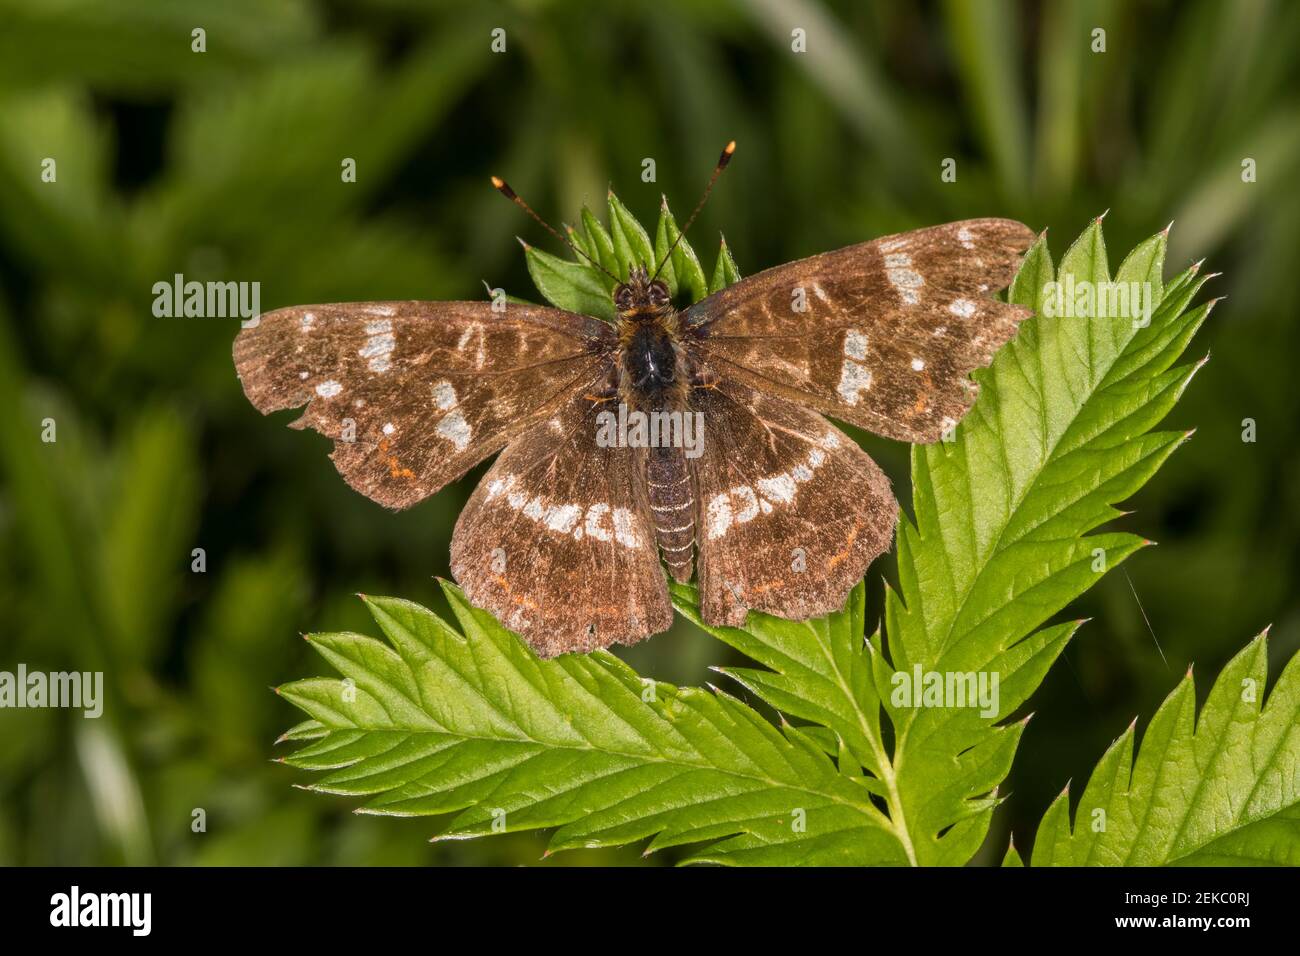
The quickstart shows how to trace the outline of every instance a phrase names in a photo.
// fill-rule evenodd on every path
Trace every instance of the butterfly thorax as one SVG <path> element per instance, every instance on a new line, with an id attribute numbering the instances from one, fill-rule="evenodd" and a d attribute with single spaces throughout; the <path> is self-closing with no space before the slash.
<path id="1" fill-rule="evenodd" d="M 661 281 L 648 279 L 644 269 L 634 269 L 628 282 L 616 288 L 614 299 L 617 312 L 618 356 L 618 388 L 620 400 L 632 411 L 685 411 L 688 405 L 691 373 L 687 351 L 684 347 L 680 315 L 672 306 L 666 286 Z"/>

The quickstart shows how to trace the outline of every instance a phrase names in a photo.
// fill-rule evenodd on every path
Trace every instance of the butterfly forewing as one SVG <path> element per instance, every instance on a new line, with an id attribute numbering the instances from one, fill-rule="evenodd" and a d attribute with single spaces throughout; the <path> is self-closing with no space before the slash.
<path id="1" fill-rule="evenodd" d="M 848 437 L 818 414 L 735 381 L 725 381 L 698 392 L 708 431 L 702 456 L 695 462 L 701 613 L 707 624 L 739 626 L 750 608 L 793 619 L 806 619 L 839 609 L 872 560 L 890 546 L 897 510 L 888 480 L 872 460 Z"/>
<path id="2" fill-rule="evenodd" d="M 769 394 L 781 396 L 885 436 L 915 442 L 936 441 L 968 412 L 978 392 L 968 373 L 987 364 L 1030 311 L 994 300 L 993 295 L 1009 283 L 1035 234 L 1024 225 L 1008 220 L 981 218 L 895 235 L 776 267 L 750 277 L 696 304 L 687 312 L 687 324 L 704 338 L 700 350 L 722 378 L 733 377 Z"/>
<path id="3" fill-rule="evenodd" d="M 613 343 L 607 324 L 564 311 L 511 303 L 500 313 L 487 302 L 416 302 L 412 301 L 306 306 L 283 309 L 262 316 L 258 324 L 242 331 L 234 343 L 234 360 L 247 396 L 262 413 L 307 405 L 295 427 L 309 426 L 336 441 L 332 459 L 350 485 L 385 506 L 401 509 L 418 502 L 461 475 L 569 399 L 577 387 L 597 373 Z"/>
<path id="4" fill-rule="evenodd" d="M 544 657 L 571 651 L 589 651 L 616 643 L 632 644 L 671 625 L 671 606 L 656 547 L 645 482 L 644 449 L 599 446 L 597 417 L 602 404 L 588 396 L 603 380 L 596 377 L 559 410 L 508 446 L 476 489 L 456 525 L 452 542 L 452 572 L 471 602 L 493 613 Z"/>

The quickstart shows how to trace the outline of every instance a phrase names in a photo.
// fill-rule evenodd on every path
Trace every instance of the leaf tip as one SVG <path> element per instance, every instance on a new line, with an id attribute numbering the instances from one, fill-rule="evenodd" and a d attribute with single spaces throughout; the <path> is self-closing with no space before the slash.
<path id="1" fill-rule="evenodd" d="M 526 253 L 532 248 L 529 243 L 520 236 L 515 237 L 522 247 Z"/>
<path id="2" fill-rule="evenodd" d="M 1205 257 L 1192 263 L 1189 270 L 1193 274 L 1197 274 L 1205 261 Z"/>
<path id="3" fill-rule="evenodd" d="M 1096 217 L 1095 222 L 1098 225 L 1102 224 L 1103 221 L 1109 213 L 1110 209 L 1109 208 L 1099 215 Z"/>
<path id="4" fill-rule="evenodd" d="M 1174 224 L 1174 220 L 1171 220 L 1163 230 L 1162 229 L 1160 235 L 1167 238 Z"/>

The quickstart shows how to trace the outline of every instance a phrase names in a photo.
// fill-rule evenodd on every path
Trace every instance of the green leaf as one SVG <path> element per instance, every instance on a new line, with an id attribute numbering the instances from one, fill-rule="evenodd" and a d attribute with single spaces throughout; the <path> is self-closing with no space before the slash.
<path id="1" fill-rule="evenodd" d="M 957 430 L 957 440 L 912 449 L 914 522 L 904 515 L 898 533 L 899 590 L 886 593 L 887 670 L 1000 674 L 999 721 L 1027 700 L 1078 623 L 1039 628 L 1109 570 L 1148 542 L 1132 533 L 1088 533 L 1121 514 L 1112 505 L 1136 493 L 1188 433 L 1148 431 L 1168 412 L 1199 365 L 1171 366 L 1209 307 L 1181 316 L 1186 297 L 1165 301 L 1160 277 L 1165 245 L 1163 233 L 1139 245 L 1120 267 L 1116 280 L 1150 283 L 1155 307 L 1149 327 L 1137 329 L 1132 318 L 1050 318 L 1044 289 L 1048 282 L 1106 282 L 1109 276 L 1100 219 L 1073 244 L 1055 272 L 1042 238 L 1032 247 L 1009 293 L 1009 299 L 1037 311 L 985 373 L 976 373 L 983 394 Z M 996 788 L 1007 772 L 1021 725 L 1000 726 L 969 708 L 899 707 L 887 696 L 881 700 L 895 730 L 894 768 L 906 767 L 891 816 L 905 824 L 918 863 L 955 864 L 969 860 L 987 834 Z M 1163 350 L 1148 347 L 1180 328 Z M 1174 289 L 1193 281 L 1190 271 L 1174 281 Z"/>
<path id="2" fill-rule="evenodd" d="M 740 275 L 724 238 L 720 241 L 720 247 L 713 274 L 708 290 L 710 294 L 715 293 L 739 280 Z"/>
<path id="3" fill-rule="evenodd" d="M 616 268 L 611 270 L 622 279 L 626 280 L 633 266 L 643 265 L 649 270 L 653 270 L 656 264 L 650 239 L 646 231 L 611 190 L 608 196 L 610 219 L 610 235 L 612 239 Z"/>
<path id="4" fill-rule="evenodd" d="M 1198 714 L 1191 670 L 1162 704 L 1147 729 L 1134 762 L 1135 719 L 1097 764 L 1070 823 L 1069 787 L 1050 806 L 1040 826 L 1032 854 L 1032 865 L 1211 865 L 1299 865 L 1300 856 L 1300 656 L 1293 656 L 1264 703 L 1268 658 L 1266 636 L 1261 634 L 1226 665 Z"/>
<path id="5" fill-rule="evenodd" d="M 548 302 L 559 308 L 611 321 L 615 318 L 612 299 L 600 280 L 600 273 L 584 264 L 566 261 L 532 246 L 525 245 L 525 254 L 528 270 L 537 288 Z"/>
<path id="6" fill-rule="evenodd" d="M 282 739 L 316 739 L 284 760 L 291 765 L 325 773 L 310 789 L 367 798 L 361 812 L 402 815 L 454 814 L 441 836 L 463 837 L 554 827 L 550 850 L 602 846 L 651 838 L 647 851 L 685 843 L 710 842 L 695 859 L 727 863 L 847 863 L 889 859 L 897 850 L 886 819 L 872 804 L 867 789 L 838 773 L 832 761 L 794 727 L 773 727 L 755 711 L 720 691 L 678 687 L 641 678 L 614 656 L 603 652 L 539 661 L 521 641 L 484 612 L 471 607 L 453 585 L 443 585 L 460 631 L 422 607 L 389 597 L 365 599 L 390 645 L 356 634 L 312 635 L 309 640 L 342 674 L 345 680 L 306 680 L 283 686 L 278 691 L 318 722 L 300 725 Z"/>
<path id="7" fill-rule="evenodd" d="M 691 303 L 697 302 L 709 294 L 709 285 L 694 249 L 684 236 L 678 241 L 680 233 L 665 196 L 662 202 L 660 217 L 656 231 L 655 252 L 656 262 L 661 261 L 669 249 L 673 249 L 671 260 L 665 264 L 663 275 L 668 281 L 671 294 L 676 297 L 683 286 L 688 290 Z"/>
<path id="8" fill-rule="evenodd" d="M 1002 863 L 1002 867 L 1023 867 L 1024 863 L 1019 853 L 1016 849 L 1013 841 L 1008 843 L 1008 848 Z"/>
<path id="9" fill-rule="evenodd" d="M 609 233 L 585 205 L 582 210 L 581 217 L 588 247 L 593 248 L 598 251 L 597 260 L 602 267 L 614 275 L 618 275 L 618 264 L 615 256 L 613 241 Z M 593 269 L 612 292 L 614 282 L 598 270 Z M 582 263 L 588 268 L 592 268 L 589 263 Z"/>
<path id="10" fill-rule="evenodd" d="M 706 843 L 691 859 L 730 863 L 964 864 L 973 857 L 986 835 L 1026 721 L 1005 722 L 1032 694 L 1081 621 L 1047 622 L 1073 599 L 1146 541 L 1132 534 L 1094 531 L 1120 514 L 1112 506 L 1141 488 L 1187 433 L 1149 431 L 1168 412 L 1197 366 L 1173 366 L 1209 307 L 1183 312 L 1201 284 L 1194 268 L 1162 284 L 1163 234 L 1140 245 L 1121 266 L 1117 279 L 1151 284 L 1151 320 L 1050 317 L 1047 283 L 1105 282 L 1109 276 L 1100 222 L 1095 222 L 1054 269 L 1042 239 L 1032 247 L 1008 297 L 1037 311 L 978 380 L 983 393 L 952 441 L 912 449 L 914 521 L 903 514 L 898 537 L 899 589 L 887 589 L 883 627 L 866 640 L 864 589 L 860 584 L 842 612 L 800 623 L 752 612 L 742 628 L 704 628 L 760 665 L 721 670 L 782 715 L 779 728 L 725 693 L 651 683 L 605 652 L 538 661 L 525 644 L 447 587 L 460 632 L 417 605 L 373 598 L 371 609 L 392 646 L 357 635 L 317 636 L 312 642 L 351 683 L 316 679 L 288 685 L 280 691 L 327 730 L 288 762 L 329 773 L 315 788 L 367 798 L 370 813 L 455 814 L 446 834 L 467 836 L 512 829 L 555 827 L 553 849 L 651 839 L 649 847 Z M 997 696 L 950 706 L 916 706 L 900 694 L 912 674 L 997 679 Z M 700 624 L 693 587 L 670 586 L 678 612 Z M 723 285 L 737 273 L 724 244 L 714 278 Z M 665 215 L 656 236 L 671 241 Z"/>
<path id="11" fill-rule="evenodd" d="M 677 227 L 664 200 L 653 246 L 646 231 L 612 192 L 609 196 L 610 226 L 608 231 L 586 207 L 582 211 L 582 230 L 566 228 L 574 245 L 613 274 L 626 279 L 630 265 L 646 264 L 648 269 L 654 269 L 678 235 Z M 613 321 L 615 317 L 611 294 L 615 282 L 590 261 L 579 257 L 574 261 L 564 260 L 525 243 L 525 256 L 530 275 L 544 298 L 556 307 Z M 682 276 L 694 302 L 711 292 L 693 248 L 682 238 L 661 275 L 668 283 L 671 294 L 676 296 L 679 285 Z M 724 243 L 715 272 L 715 283 L 733 283 L 740 275 Z"/>

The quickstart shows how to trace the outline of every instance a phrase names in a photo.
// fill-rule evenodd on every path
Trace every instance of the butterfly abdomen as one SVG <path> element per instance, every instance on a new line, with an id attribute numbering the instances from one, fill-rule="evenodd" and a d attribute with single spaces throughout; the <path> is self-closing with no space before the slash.
<path id="1" fill-rule="evenodd" d="M 691 577 L 695 538 L 695 505 L 693 488 L 684 452 L 681 448 L 667 447 L 651 447 L 647 457 L 646 473 L 650 505 L 657 544 L 674 579 L 680 582 L 688 581 Z"/>

